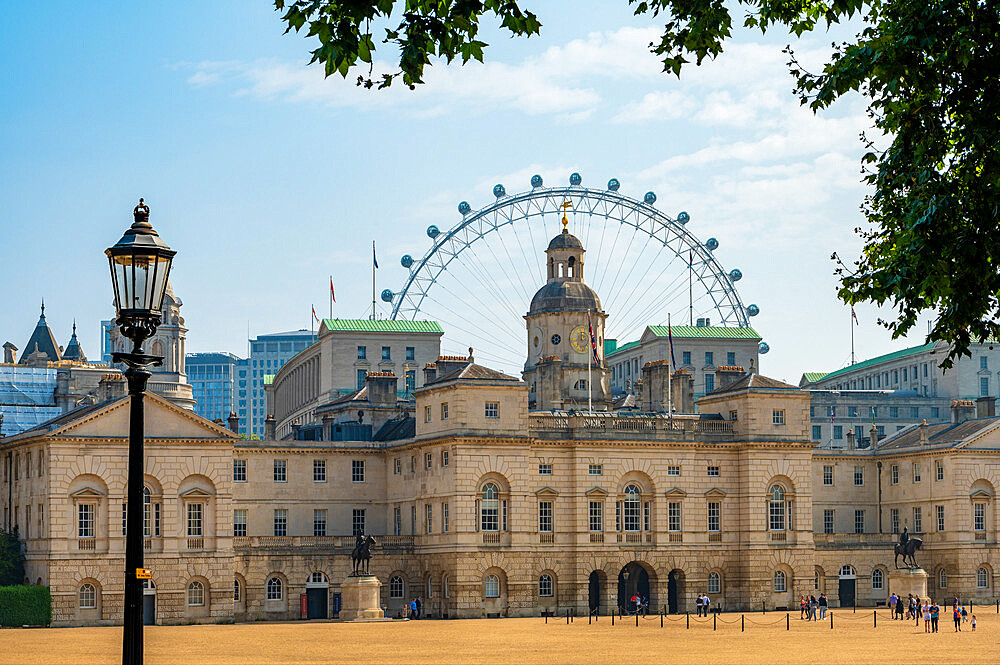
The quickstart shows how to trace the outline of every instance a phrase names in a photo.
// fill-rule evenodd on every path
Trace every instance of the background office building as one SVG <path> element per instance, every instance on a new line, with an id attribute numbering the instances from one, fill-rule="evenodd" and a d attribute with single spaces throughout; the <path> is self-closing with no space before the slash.
<path id="1" fill-rule="evenodd" d="M 245 388 L 237 388 L 238 401 L 242 399 L 246 400 L 246 415 L 241 417 L 239 431 L 258 436 L 263 435 L 267 408 L 264 386 L 264 378 L 275 374 L 289 359 L 312 344 L 316 337 L 315 332 L 300 330 L 262 335 L 250 340 L 250 355 Z M 239 398 L 239 390 L 247 390 L 247 397 Z"/>
<path id="2" fill-rule="evenodd" d="M 186 359 L 188 381 L 192 386 L 196 403 L 194 412 L 208 420 L 227 419 L 230 413 L 236 412 L 236 395 L 237 367 L 242 360 L 233 354 L 222 352 L 206 352 L 204 353 L 188 353 Z"/>

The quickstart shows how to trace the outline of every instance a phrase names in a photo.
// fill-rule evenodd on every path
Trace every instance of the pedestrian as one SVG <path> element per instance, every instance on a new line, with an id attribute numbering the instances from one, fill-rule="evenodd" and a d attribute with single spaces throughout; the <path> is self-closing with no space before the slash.
<path id="1" fill-rule="evenodd" d="M 703 610 L 706 617 L 709 615 L 710 607 L 711 603 L 710 599 L 707 594 L 703 594 Z"/>
<path id="2" fill-rule="evenodd" d="M 820 615 L 820 620 L 825 620 L 828 606 L 828 601 L 825 595 L 821 593 L 821 595 L 818 600 Z"/>
<path id="3" fill-rule="evenodd" d="M 817 617 L 817 613 L 818 603 L 817 599 L 811 595 L 809 601 L 809 620 L 815 621 Z"/>
<path id="4" fill-rule="evenodd" d="M 973 614 L 971 617 L 971 628 L 973 632 L 975 632 L 977 623 L 976 620 L 976 616 Z"/>
<path id="5" fill-rule="evenodd" d="M 938 605 L 932 602 L 931 607 L 931 614 L 932 632 L 937 634 L 938 630 L 938 626 L 940 609 Z"/>
<path id="6" fill-rule="evenodd" d="M 953 597 L 953 610 L 957 610 L 958 608 L 959 600 L 957 596 L 957 595 Z"/>
<path id="7" fill-rule="evenodd" d="M 702 615 L 703 602 L 703 598 L 701 594 L 699 594 L 696 599 L 696 616 L 701 617 Z"/>
<path id="8" fill-rule="evenodd" d="M 410 619 L 417 619 L 417 607 L 416 598 L 412 598 L 409 606 L 410 612 Z"/>
<path id="9" fill-rule="evenodd" d="M 805 619 L 807 604 L 806 600 L 804 596 L 800 596 L 800 620 Z"/>
<path id="10" fill-rule="evenodd" d="M 418 596 L 416 600 L 417 608 L 417 619 L 421 618 L 422 614 L 422 597 Z"/>
<path id="11" fill-rule="evenodd" d="M 968 614 L 966 609 L 964 605 L 963 605 L 961 609 L 961 615 L 963 624 L 964 623 L 968 621 Z"/>
<path id="12" fill-rule="evenodd" d="M 957 606 L 953 608 L 953 618 L 955 627 L 955 631 L 957 632 L 961 631 L 961 614 Z"/>
<path id="13" fill-rule="evenodd" d="M 925 633 L 931 632 L 931 619 L 930 604 L 925 604 L 921 606 L 921 610 L 923 617 L 924 621 Z"/>
<path id="14" fill-rule="evenodd" d="M 896 614 L 897 598 L 895 593 L 891 593 L 888 599 L 888 604 L 890 608 L 891 612 L 891 617 L 894 621 L 896 618 Z"/>

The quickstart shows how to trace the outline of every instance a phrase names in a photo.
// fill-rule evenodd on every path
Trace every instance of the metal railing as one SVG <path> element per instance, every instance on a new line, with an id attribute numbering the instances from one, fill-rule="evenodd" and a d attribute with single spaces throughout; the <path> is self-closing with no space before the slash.
<path id="1" fill-rule="evenodd" d="M 717 439 L 732 439 L 735 434 L 735 421 L 719 420 L 704 420 L 692 415 L 677 415 L 673 417 L 657 414 L 639 415 L 593 414 L 573 414 L 535 412 L 529 414 L 530 428 L 537 434 L 546 433 L 563 434 L 572 429 L 574 437 L 592 437 L 613 436 L 620 439 L 623 434 L 634 433 L 647 437 L 654 434 L 665 440 L 692 440 L 699 436 Z"/>
<path id="2" fill-rule="evenodd" d="M 351 535 L 331 535 L 329 536 L 242 536 L 233 538 L 233 550 L 260 549 L 282 550 L 287 549 L 309 549 L 341 554 L 351 554 L 357 539 Z M 415 537 L 411 535 L 376 535 L 375 551 L 398 553 L 413 553 Z"/>
<path id="3" fill-rule="evenodd" d="M 89 538 L 85 537 L 86 538 L 78 538 L 78 549 L 84 551 L 92 551 L 96 550 L 96 538 L 90 537 Z"/>
<path id="4" fill-rule="evenodd" d="M 194 537 L 192 538 L 187 538 L 187 549 L 192 550 L 197 550 L 204 549 L 204 537 Z"/>

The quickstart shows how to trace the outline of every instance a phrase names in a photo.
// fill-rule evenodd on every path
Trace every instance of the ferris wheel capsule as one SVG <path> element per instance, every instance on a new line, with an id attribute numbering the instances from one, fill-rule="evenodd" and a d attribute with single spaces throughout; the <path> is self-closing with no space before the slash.
<path id="1" fill-rule="evenodd" d="M 471 207 L 468 202 L 462 201 L 458 206 L 458 210 L 463 216 L 468 214 L 471 210 Z"/>
<path id="2" fill-rule="evenodd" d="M 716 238 L 712 237 L 707 240 L 705 244 L 706 248 L 710 251 L 715 251 L 719 246 L 719 242 Z"/>
<path id="3" fill-rule="evenodd" d="M 734 282 L 738 281 L 743 277 L 741 270 L 737 268 L 733 268 L 729 273 L 730 279 Z"/>
<path id="4" fill-rule="evenodd" d="M 579 186 L 582 182 L 582 178 L 580 174 L 575 172 L 570 175 L 569 181 L 571 186 Z"/>
<path id="5" fill-rule="evenodd" d="M 690 221 L 690 216 L 687 212 L 683 211 L 677 215 L 677 220 L 680 224 L 685 225 Z"/>
<path id="6" fill-rule="evenodd" d="M 402 266 L 407 269 L 411 267 L 413 263 L 413 259 L 411 255 L 407 254 L 401 257 L 400 262 Z"/>
<path id="7" fill-rule="evenodd" d="M 388 303 L 393 300 L 394 294 L 390 289 L 384 289 L 381 293 L 381 298 L 384 302 Z"/>
<path id="8" fill-rule="evenodd" d="M 532 188 L 537 188 L 543 186 L 543 181 L 542 176 L 536 174 L 532 176 L 530 181 Z"/>
<path id="9" fill-rule="evenodd" d="M 656 196 L 654 192 L 650 191 L 645 194 L 644 198 L 644 202 L 648 205 L 653 205 L 656 200 Z"/>
<path id="10" fill-rule="evenodd" d="M 619 180 L 616 178 L 612 178 L 608 181 L 607 188 L 610 191 L 618 191 L 620 184 Z"/>
<path id="11" fill-rule="evenodd" d="M 754 304 L 750 304 L 747 308 L 747 315 L 751 317 L 757 316 L 760 311 L 758 305 Z"/>
<path id="12" fill-rule="evenodd" d="M 502 198 L 505 194 L 505 187 L 501 184 L 496 184 L 493 189 L 493 193 L 496 198 Z"/>
<path id="13" fill-rule="evenodd" d="M 762 340 L 759 344 L 759 345 L 758 349 L 760 354 L 765 354 L 769 352 L 770 348 L 768 344 Z"/>

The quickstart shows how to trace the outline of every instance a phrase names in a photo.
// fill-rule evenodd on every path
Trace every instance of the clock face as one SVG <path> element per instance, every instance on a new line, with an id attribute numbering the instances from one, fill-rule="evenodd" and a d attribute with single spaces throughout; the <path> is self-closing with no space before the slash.
<path id="1" fill-rule="evenodd" d="M 561 341 L 561 336 L 558 334 L 553 334 L 551 338 L 551 341 L 553 345 L 558 345 Z"/>
<path id="2" fill-rule="evenodd" d="M 573 349 L 579 353 L 585 353 L 588 345 L 588 332 L 584 326 L 578 326 L 572 330 L 569 338 Z"/>

